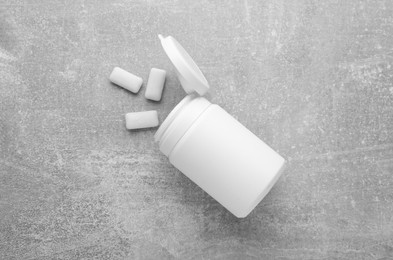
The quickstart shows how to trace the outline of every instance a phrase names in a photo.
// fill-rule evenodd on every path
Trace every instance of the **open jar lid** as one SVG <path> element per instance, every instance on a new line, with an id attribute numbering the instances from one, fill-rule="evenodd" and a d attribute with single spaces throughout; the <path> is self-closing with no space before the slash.
<path id="1" fill-rule="evenodd" d="M 177 75 L 181 84 L 183 88 L 187 94 L 191 94 L 195 92 L 202 96 L 209 90 L 209 86 L 207 81 L 203 74 L 199 68 L 191 57 L 187 52 L 179 43 L 176 39 L 171 36 L 164 37 L 161 35 L 157 35 L 160 39 L 165 52 L 173 64 L 176 70 Z"/>

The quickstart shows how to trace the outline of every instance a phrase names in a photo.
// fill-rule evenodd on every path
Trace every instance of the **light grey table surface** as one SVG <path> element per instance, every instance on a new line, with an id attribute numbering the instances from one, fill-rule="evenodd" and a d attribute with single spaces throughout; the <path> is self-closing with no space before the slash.
<path id="1" fill-rule="evenodd" d="M 0 0 L 0 259 L 393 259 L 393 1 L 285 1 L 281 0 L 209 1 L 132 1 Z M 153 140 L 154 130 L 130 132 L 125 129 L 124 114 L 128 112 L 157 109 L 161 121 L 185 95 L 157 38 L 158 33 L 176 37 L 195 59 L 211 85 L 207 98 L 225 109 L 288 160 L 288 167 L 270 193 L 246 219 L 237 219 L 173 167 L 159 151 Z M 162 101 L 157 104 L 144 99 L 145 86 L 135 95 L 111 84 L 107 77 L 116 65 L 143 77 L 146 82 L 150 68 L 157 67 L 169 71 Z"/>

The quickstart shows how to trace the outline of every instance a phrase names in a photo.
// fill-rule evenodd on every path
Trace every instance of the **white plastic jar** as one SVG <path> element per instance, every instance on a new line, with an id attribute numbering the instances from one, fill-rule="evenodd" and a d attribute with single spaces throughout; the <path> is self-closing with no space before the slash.
<path id="1" fill-rule="evenodd" d="M 159 144 L 159 148 L 169 159 L 172 164 L 238 218 L 246 217 L 266 195 L 278 179 L 285 164 L 285 160 L 271 148 L 219 106 L 215 104 L 211 104 L 208 100 L 201 96 L 208 91 L 209 87 L 202 73 L 188 54 L 174 38 L 169 36 L 165 38 L 160 36 L 161 42 L 165 50 L 175 67 L 181 83 L 188 95 L 172 110 L 156 132 L 155 139 Z"/>

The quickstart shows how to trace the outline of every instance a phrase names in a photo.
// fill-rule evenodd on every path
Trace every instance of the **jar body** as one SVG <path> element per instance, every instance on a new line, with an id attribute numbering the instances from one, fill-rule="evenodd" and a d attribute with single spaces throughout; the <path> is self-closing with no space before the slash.
<path id="1" fill-rule="evenodd" d="M 240 218 L 248 215 L 270 190 L 281 174 L 285 161 L 282 157 L 224 110 L 217 105 L 212 104 L 205 108 L 176 142 L 168 156 L 171 163 L 173 165 L 236 216 Z"/>

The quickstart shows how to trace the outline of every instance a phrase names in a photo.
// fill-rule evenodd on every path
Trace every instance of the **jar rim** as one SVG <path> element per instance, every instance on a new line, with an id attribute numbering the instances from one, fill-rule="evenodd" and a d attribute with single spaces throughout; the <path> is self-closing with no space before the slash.
<path id="1" fill-rule="evenodd" d="M 159 142 L 159 149 L 168 157 L 172 151 L 177 144 L 186 133 L 192 126 L 195 122 L 204 112 L 211 104 L 210 102 L 203 97 L 195 95 L 189 95 L 180 102 L 173 110 L 164 121 L 160 128 L 162 127 L 162 129 L 158 129 L 155 138 L 155 140 Z"/>
<path id="2" fill-rule="evenodd" d="M 158 143 L 166 131 L 169 127 L 169 126 L 173 121 L 181 110 L 181 108 L 185 106 L 187 104 L 193 99 L 193 95 L 188 95 L 185 97 L 175 106 L 164 120 L 157 130 L 154 136 L 154 141 Z"/>

